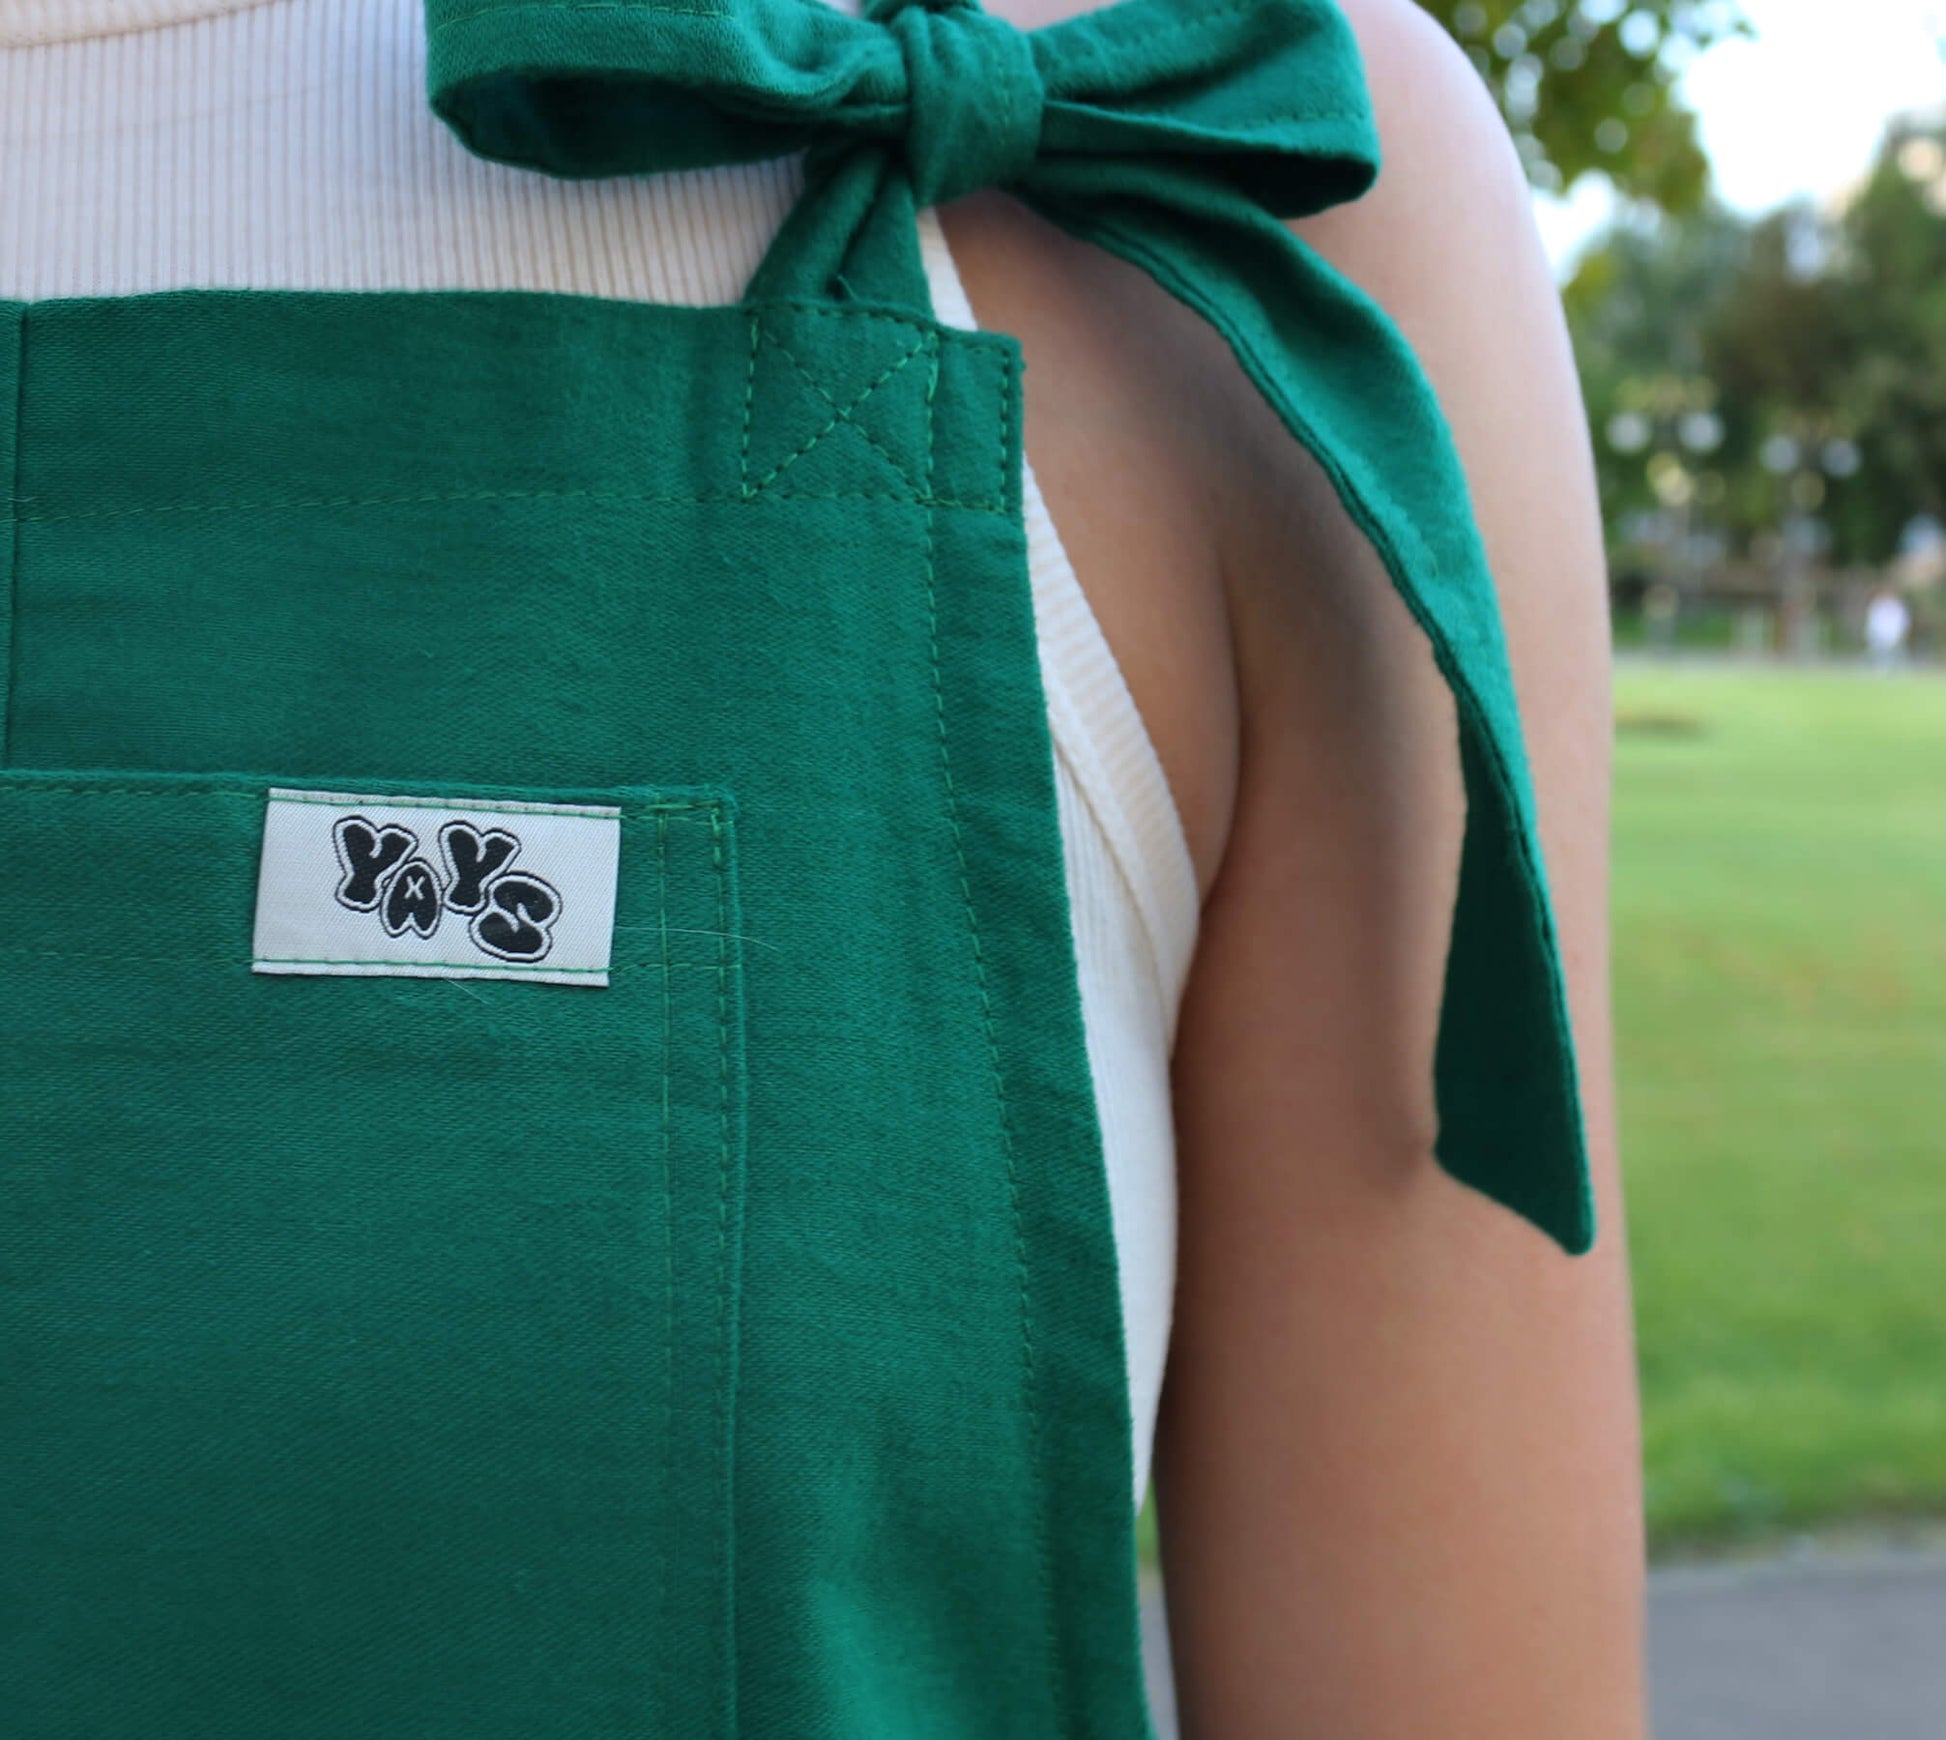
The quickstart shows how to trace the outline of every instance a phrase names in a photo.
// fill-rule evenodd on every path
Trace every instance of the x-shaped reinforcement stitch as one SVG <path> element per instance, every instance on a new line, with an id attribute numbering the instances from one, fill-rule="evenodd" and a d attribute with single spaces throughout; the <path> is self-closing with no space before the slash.
<path id="1" fill-rule="evenodd" d="M 753 331 L 785 357 L 801 379 L 832 412 L 826 424 L 754 483 L 745 478 L 742 487 L 746 499 L 763 492 L 792 465 L 812 451 L 841 424 L 849 424 L 891 465 L 902 483 L 917 496 L 921 489 L 896 455 L 855 418 L 859 408 L 929 346 L 924 334 L 847 403 L 841 404 L 807 369 L 786 344 L 759 323 Z"/>

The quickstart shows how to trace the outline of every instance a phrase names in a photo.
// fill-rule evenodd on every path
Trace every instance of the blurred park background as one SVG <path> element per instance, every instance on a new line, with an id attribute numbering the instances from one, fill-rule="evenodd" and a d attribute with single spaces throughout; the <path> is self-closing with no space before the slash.
<path id="1" fill-rule="evenodd" d="M 1495 89 L 1525 159 L 1575 339 L 1605 511 L 1618 651 L 1615 948 L 1623 1136 L 1636 1264 L 1651 1539 L 1664 1555 L 1819 1528 L 1946 1516 L 1946 61 L 1946 4 L 1884 0 L 1425 0 Z"/>

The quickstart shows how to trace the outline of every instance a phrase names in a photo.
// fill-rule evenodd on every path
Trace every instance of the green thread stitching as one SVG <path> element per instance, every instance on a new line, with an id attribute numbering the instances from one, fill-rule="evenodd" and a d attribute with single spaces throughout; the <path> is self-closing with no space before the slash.
<path id="1" fill-rule="evenodd" d="M 673 1041 L 672 986 L 669 971 L 667 817 L 657 817 L 656 856 L 661 960 L 664 964 L 662 1006 L 660 1131 L 664 1272 L 664 1375 L 660 1459 L 664 1491 L 671 1489 L 674 1467 L 673 1440 L 674 1422 L 675 1330 L 673 1165 L 671 1147 L 671 1105 L 670 1082 Z M 658 1611 L 666 1611 L 671 1548 L 665 1540 L 657 1556 Z"/>
<path id="2" fill-rule="evenodd" d="M 261 784 L 158 785 L 154 786 L 81 786 L 15 782 L 11 776 L 32 775 L 32 769 L 0 769 L 0 801 L 35 795 L 162 797 L 207 796 L 265 801 L 267 787 Z M 613 819 L 660 814 L 681 817 L 720 810 L 720 800 L 692 799 L 618 806 L 618 816 L 597 819 Z M 452 801 L 422 800 L 416 805 L 377 794 L 364 794 L 359 801 L 384 802 L 395 807 L 422 807 L 440 809 L 484 807 L 482 802 L 458 797 Z M 327 800 L 278 799 L 282 802 L 318 801 L 325 807 L 344 807 Z"/>
<path id="3" fill-rule="evenodd" d="M 1002 376 L 1001 393 L 1004 409 L 1000 424 L 996 470 L 995 501 L 1008 504 L 1016 487 L 1024 493 L 1024 478 L 1009 479 L 1009 458 L 1016 453 L 1024 454 L 1024 405 L 1021 374 L 1021 356 L 1017 352 L 1001 356 Z"/>
<path id="4" fill-rule="evenodd" d="M 753 416 L 754 384 L 761 333 L 761 318 L 753 308 L 749 316 L 750 347 L 746 373 L 746 388 L 744 401 L 739 458 L 739 497 L 747 501 L 753 493 L 749 484 L 749 450 Z"/>
<path id="5" fill-rule="evenodd" d="M 974 329 L 941 327 L 938 322 L 890 308 L 828 302 L 799 297 L 779 296 L 743 305 L 754 309 L 773 308 L 788 309 L 797 315 L 855 321 L 863 321 L 902 326 L 927 339 L 938 341 L 943 349 L 1004 351 L 1016 348 L 1016 341 L 1004 334 Z M 900 105 L 880 105 L 875 112 L 894 115 L 904 112 Z"/>
<path id="6" fill-rule="evenodd" d="M 671 506 L 733 505 L 762 499 L 792 501 L 876 501 L 1004 515 L 1007 507 L 991 502 L 932 496 L 922 498 L 865 490 L 850 491 L 768 490 L 762 482 L 745 493 L 718 492 L 685 494 L 588 488 L 559 490 L 438 492 L 417 495 L 320 498 L 232 502 L 158 504 L 136 507 L 17 514 L 17 521 L 42 525 L 172 515 L 283 512 L 287 511 L 457 505 L 502 501 L 539 502 L 583 502 L 599 505 Z M 799 456 L 801 451 L 775 469 L 772 479 Z"/>
<path id="7" fill-rule="evenodd" d="M 894 469 L 901 482 L 916 494 L 917 489 L 903 462 L 877 437 L 856 420 L 852 413 L 856 408 L 845 409 L 810 372 L 796 355 L 773 332 L 766 330 L 762 336 L 790 362 L 800 378 L 840 420 L 848 424 L 878 451 Z"/>
<path id="8" fill-rule="evenodd" d="M 929 629 L 930 662 L 942 775 L 994 1093 L 1006 1173 L 1014 1240 L 1020 1313 L 1023 1380 L 1029 1425 L 1029 1450 L 1037 1471 L 1045 1466 L 1044 1436 L 1039 1414 L 1027 1253 L 1020 1197 L 1018 1158 L 1002 1071 L 982 943 L 971 890 L 956 786 L 953 780 L 941 674 L 933 528 L 930 514 L 925 525 L 924 570 Z M 1049 1691 L 1056 1710 L 1055 1734 L 1070 1732 L 1064 1717 L 1065 1683 L 1055 1653 L 1050 1538 L 1041 1494 L 1044 1484 L 1037 1478 L 1033 1503 L 1037 1583 L 1041 1600 Z M 938 350 L 934 346 L 926 398 L 926 483 L 930 493 L 935 446 L 933 403 L 939 375 Z"/>
<path id="9" fill-rule="evenodd" d="M 723 1459 L 722 1481 L 728 1512 L 734 1516 L 734 1467 L 730 1379 L 734 1358 L 729 1312 L 728 1214 L 731 1179 L 731 1135 L 729 1090 L 728 951 L 728 893 L 720 814 L 711 813 L 712 862 L 716 875 L 718 914 L 719 1142 L 718 1248 L 717 1261 L 718 1337 L 720 1348 L 718 1395 L 718 1453 Z M 723 1566 L 726 1644 L 729 1665 L 736 1660 L 735 1582 L 730 1563 Z M 735 1673 L 722 1674 L 729 1732 L 735 1733 Z M 734 1532 L 724 1546 L 726 1562 L 734 1548 Z"/>
<path id="10" fill-rule="evenodd" d="M 752 497 L 761 495 L 777 477 L 819 445 L 841 422 L 846 420 L 869 398 L 928 347 L 923 339 L 889 366 L 845 407 L 835 409 L 832 418 L 806 442 L 750 487 Z"/>

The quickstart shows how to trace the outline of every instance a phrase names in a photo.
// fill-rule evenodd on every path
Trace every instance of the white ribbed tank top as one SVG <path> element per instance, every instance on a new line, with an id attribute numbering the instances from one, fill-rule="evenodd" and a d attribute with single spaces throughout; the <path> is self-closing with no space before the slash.
<path id="1" fill-rule="evenodd" d="M 518 289 L 703 304 L 735 301 L 799 189 L 797 161 L 602 183 L 558 183 L 470 158 L 426 107 L 420 0 L 0 0 L 0 298 L 30 300 L 204 287 L 349 290 Z M 1145 1488 L 1171 1314 L 1176 1205 L 1168 1058 L 1200 911 L 1194 873 L 1162 766 L 1029 472 L 1024 477 L 1026 533 L 1089 1060 L 1103 1133 L 1121 1287 L 1138 1494 Z M 920 236 L 939 319 L 968 328 L 975 323 L 938 223 L 925 213 Z"/>

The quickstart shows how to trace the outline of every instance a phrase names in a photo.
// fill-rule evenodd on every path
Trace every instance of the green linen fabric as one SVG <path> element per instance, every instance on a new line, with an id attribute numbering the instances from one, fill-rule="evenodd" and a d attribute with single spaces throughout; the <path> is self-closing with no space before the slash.
<path id="1" fill-rule="evenodd" d="M 1558 974 L 1494 602 L 1436 405 L 1378 313 L 1287 237 L 1276 217 L 1354 194 L 1372 174 L 1370 124 L 1343 22 L 1315 3 L 1181 10 L 1146 0 L 1026 38 L 961 6 L 848 19 L 796 0 L 725 7 L 453 2 L 431 11 L 435 98 L 476 147 L 560 173 L 612 173 L 810 149 L 810 188 L 739 306 L 692 310 L 550 295 L 225 293 L 0 305 L 0 877 L 10 922 L 0 945 L 0 1729 L 12 1740 L 905 1740 L 1135 1740 L 1146 1733 L 1137 1631 L 1130 1434 L 1111 1221 L 1079 1002 L 1021 516 L 1019 347 L 931 319 L 913 229 L 918 203 L 996 179 L 1141 265 L 1206 313 L 1338 482 L 1430 634 L 1457 693 L 1471 806 L 1439 1067 L 1445 1162 L 1575 1245 L 1591 1235 Z M 255 873 L 269 788 L 617 805 L 622 838 L 611 984 L 266 976 L 250 971 Z"/>
<path id="2" fill-rule="evenodd" d="M 0 1250 L 0 1730 L 24 1740 L 117 1736 L 718 1734 L 733 1694 L 731 1453 L 742 1185 L 732 809 L 723 794 L 612 789 L 589 795 L 623 806 L 625 863 L 619 922 L 636 939 L 604 991 L 543 997 L 548 987 L 397 979 L 267 981 L 251 975 L 247 931 L 267 782 L 180 774 L 38 772 L 0 769 L 0 879 L 32 922 L 0 970 L 0 1057 L 7 1064 Z"/>
<path id="3" fill-rule="evenodd" d="M 1528 1216 L 1572 1252 L 1588 1249 L 1596 1232 L 1571 1032 L 1511 674 L 1492 582 L 1456 454 L 1429 383 L 1383 312 L 1279 222 L 1357 197 L 1377 176 L 1378 144 L 1354 40 L 1333 0 L 1133 0 L 1023 34 L 966 0 L 874 0 L 857 19 L 811 0 L 602 4 L 428 0 L 432 104 L 476 153 L 563 176 L 610 176 L 808 151 L 806 197 L 753 284 L 752 294 L 877 297 L 924 310 L 927 296 L 910 237 L 915 209 L 984 186 L 1003 186 L 1060 226 L 1133 262 L 1212 323 L 1296 439 L 1317 457 L 1427 636 L 1456 700 L 1469 809 L 1436 1061 L 1440 1160 L 1456 1176 Z"/>
<path id="4" fill-rule="evenodd" d="M 189 294 L 0 307 L 0 426 L 15 434 L 0 870 L 11 922 L 0 955 L 0 1729 L 12 1740 L 837 1740 L 1142 1735 L 1131 1455 L 1112 1228 L 1083 1034 L 1022 525 L 1018 348 L 893 311 L 786 299 L 704 311 L 532 294 Z M 252 891 L 267 788 L 613 802 L 624 812 L 612 985 L 252 975 Z"/>

